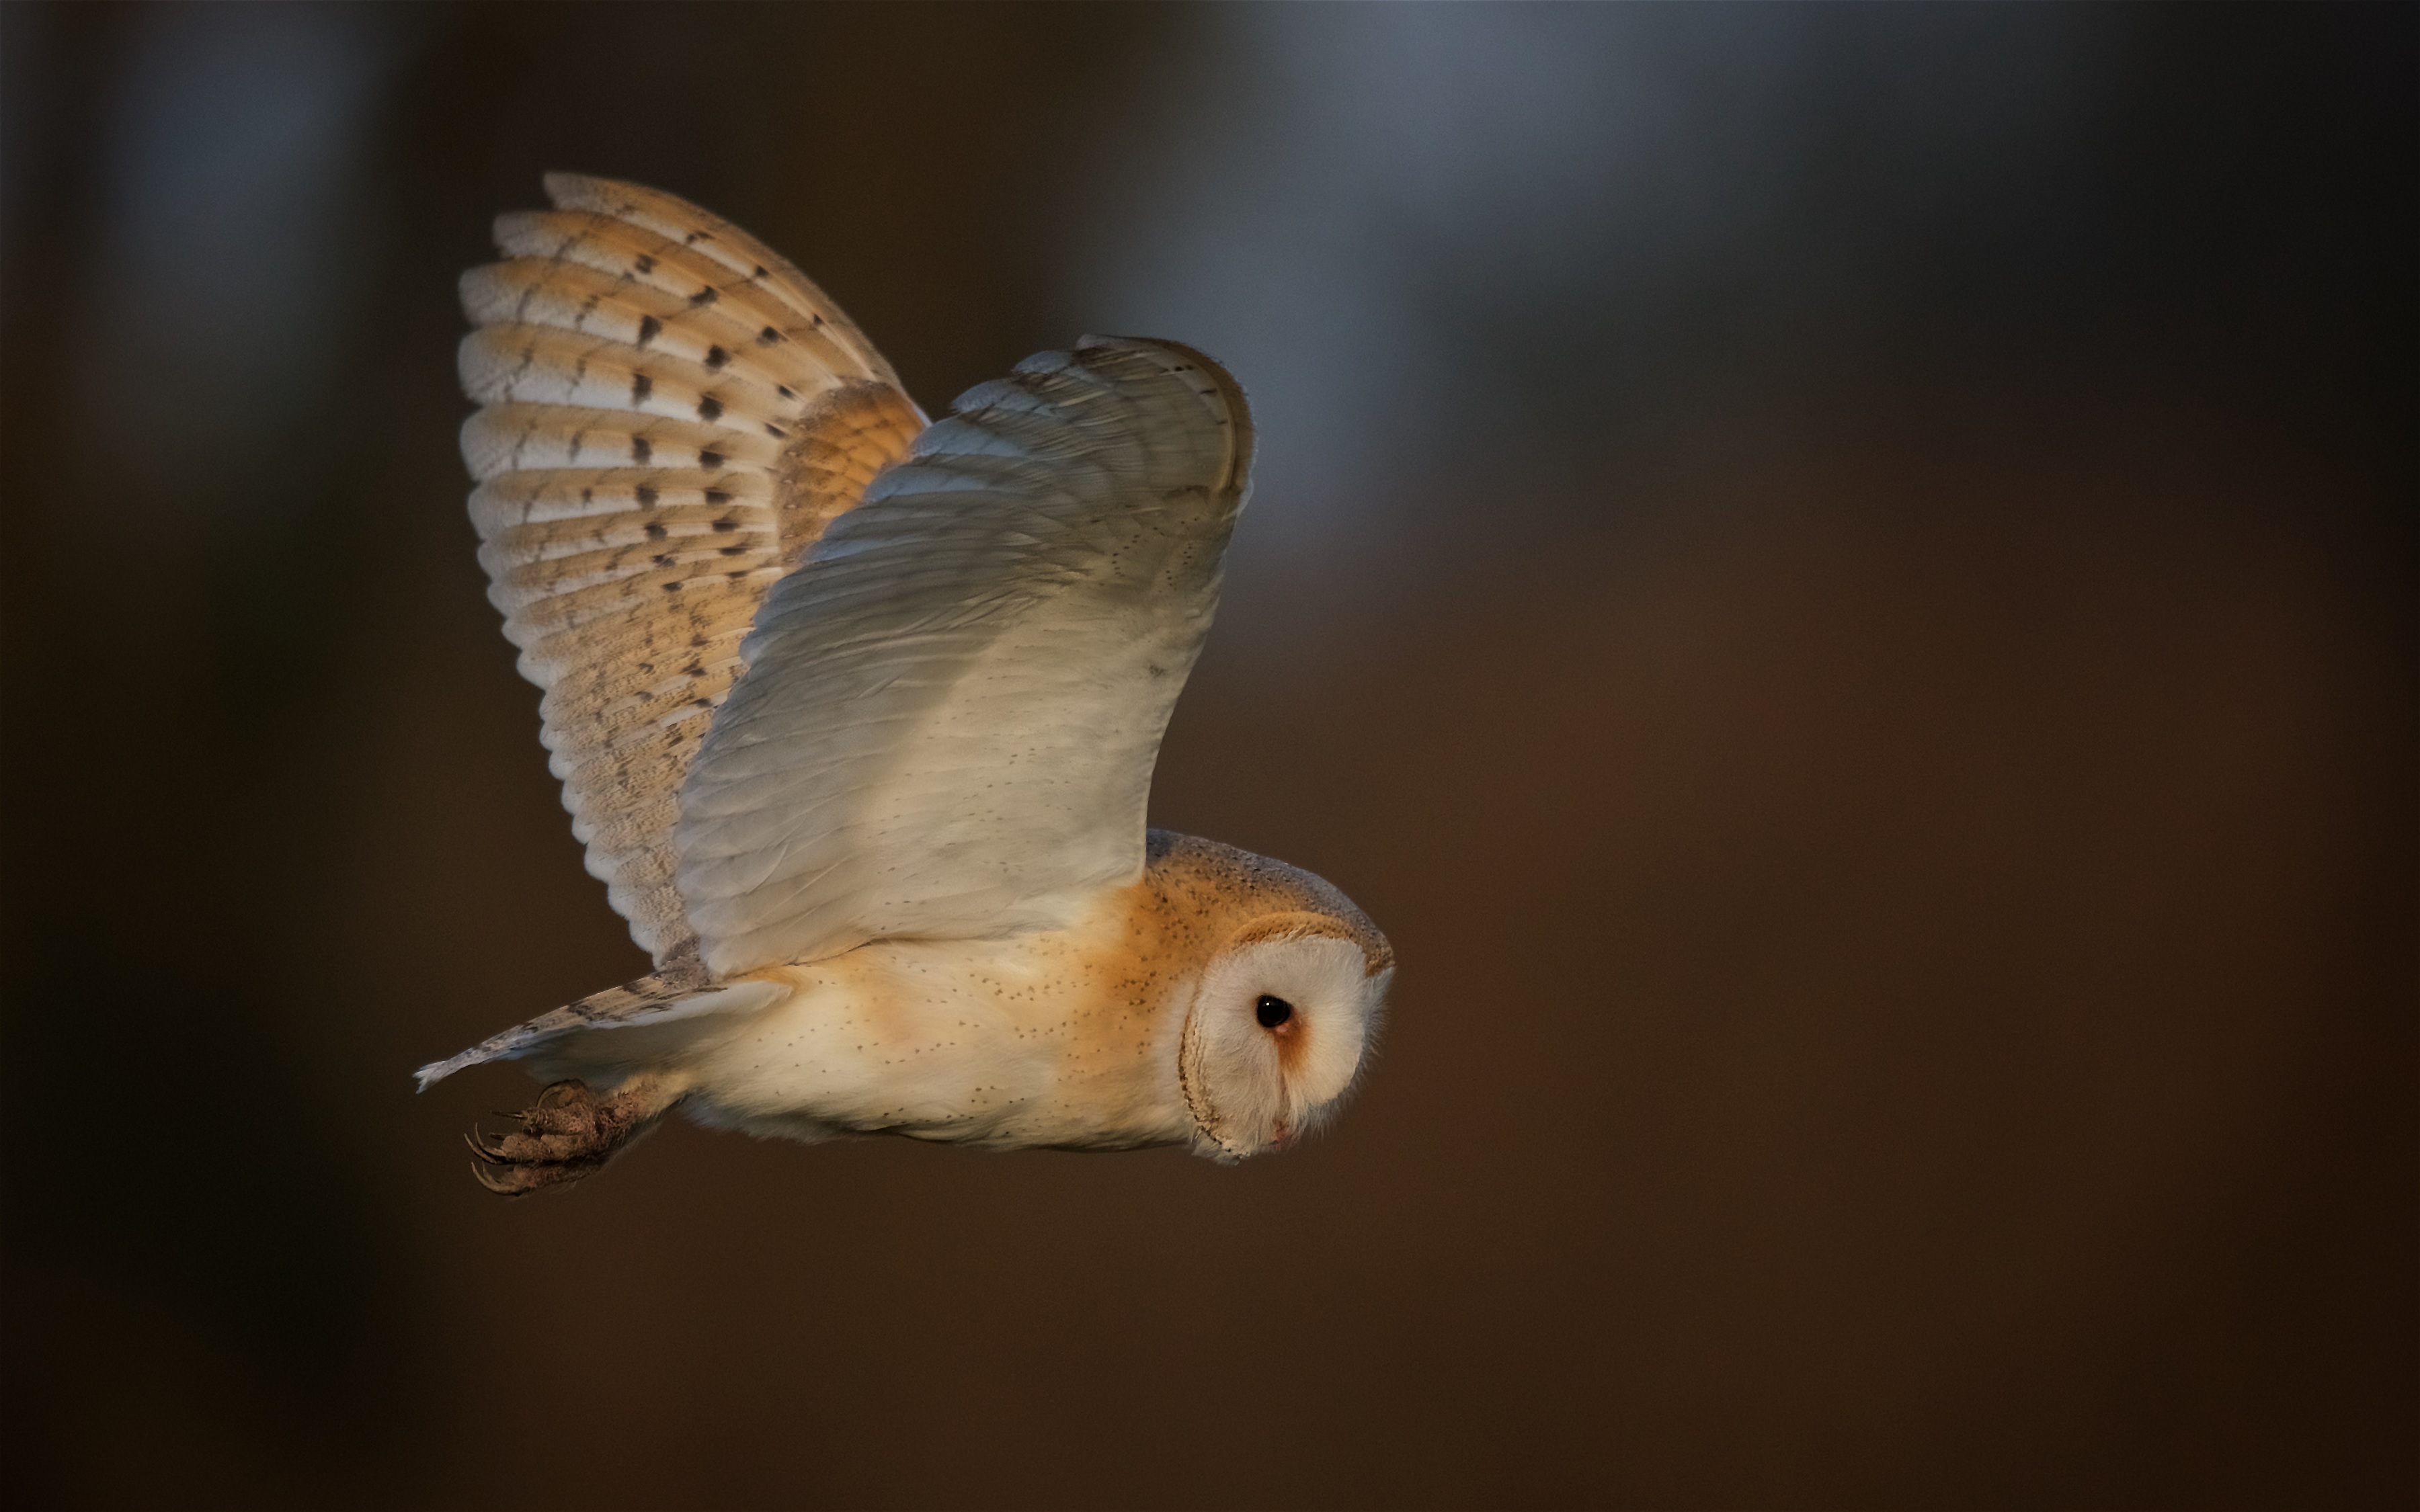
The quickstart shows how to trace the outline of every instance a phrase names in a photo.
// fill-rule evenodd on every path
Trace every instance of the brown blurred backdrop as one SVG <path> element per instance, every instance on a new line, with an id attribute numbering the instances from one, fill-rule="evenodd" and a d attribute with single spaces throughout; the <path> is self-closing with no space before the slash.
<path id="1" fill-rule="evenodd" d="M 2420 1371 L 2413 738 L 2415 20 L 2413 8 L 73 7 L 0 7 L 0 480 L 6 509 L 5 1493 L 14 1505 L 2384 1505 L 2413 1502 Z M 1093 328 L 1176 336 L 1225 358 L 1253 392 L 1267 441 L 1224 616 L 1164 752 L 1155 819 L 1309 865 L 1369 907 L 1404 961 L 1388 1037 L 1357 1106 L 1322 1144 L 1234 1171 L 1174 1154 L 985 1156 L 888 1142 L 805 1149 L 672 1129 L 586 1188 L 508 1207 L 473 1187 L 458 1132 L 527 1090 L 506 1069 L 411 1096 L 409 1068 L 643 967 L 570 838 L 463 518 L 453 278 L 553 166 L 639 178 L 702 201 L 790 253 L 883 345 L 925 406 Z"/>

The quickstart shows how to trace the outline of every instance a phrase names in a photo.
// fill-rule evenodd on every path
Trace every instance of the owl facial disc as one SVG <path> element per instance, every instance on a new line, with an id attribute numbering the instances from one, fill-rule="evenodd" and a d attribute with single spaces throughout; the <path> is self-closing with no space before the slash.
<path id="1" fill-rule="evenodd" d="M 1315 914 L 1264 916 L 1241 929 L 1205 970 L 1187 1022 L 1179 1061 L 1180 1083 L 1194 1123 L 1196 1151 L 1228 1163 L 1281 1149 L 1326 1121 L 1354 1082 L 1370 1042 L 1392 969 L 1373 974 L 1362 948 L 1336 922 Z"/>

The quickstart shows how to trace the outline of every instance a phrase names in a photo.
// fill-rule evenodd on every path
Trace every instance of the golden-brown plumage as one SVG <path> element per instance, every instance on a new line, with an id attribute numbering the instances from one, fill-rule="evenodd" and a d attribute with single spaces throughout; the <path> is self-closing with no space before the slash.
<path id="1" fill-rule="evenodd" d="M 464 275 L 462 301 L 476 325 L 459 358 L 466 392 L 484 406 L 464 427 L 464 453 L 479 484 L 471 502 L 492 592 L 526 673 L 544 689 L 544 735 L 593 871 L 659 964 L 694 953 L 696 941 L 675 881 L 678 788 L 741 669 L 737 651 L 766 594 L 925 424 L 881 359 L 820 291 L 767 247 L 691 206 L 636 187 L 555 174 L 547 184 L 558 209 L 503 217 L 497 238 L 508 259 Z"/>

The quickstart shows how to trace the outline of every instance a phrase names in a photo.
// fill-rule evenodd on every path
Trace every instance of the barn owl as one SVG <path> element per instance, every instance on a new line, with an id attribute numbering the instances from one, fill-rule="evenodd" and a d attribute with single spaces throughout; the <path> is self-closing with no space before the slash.
<path id="1" fill-rule="evenodd" d="M 460 378 L 478 409 L 461 433 L 483 563 L 523 673 L 541 687 L 543 737 L 589 866 L 654 962 L 653 973 L 549 1011 L 418 1072 L 422 1088 L 470 1065 L 520 1057 L 550 1084 L 509 1133 L 471 1135 L 484 1184 L 515 1196 L 584 1177 L 674 1108 L 707 1126 L 811 1141 L 874 1133 L 992 1148 L 1132 1149 L 1177 1143 L 1223 1163 L 1285 1148 L 1333 1113 L 1363 1066 L 1395 966 L 1391 948 L 1365 914 L 1316 875 L 1215 842 L 1145 828 L 1156 748 L 1215 613 L 1226 545 L 1248 493 L 1253 435 L 1243 392 L 1219 364 L 1175 342 L 1096 337 L 1029 359 L 930 424 L 860 331 L 795 268 L 737 228 L 668 193 L 596 177 L 549 176 L 550 209 L 499 218 L 501 261 L 465 274 Z"/>

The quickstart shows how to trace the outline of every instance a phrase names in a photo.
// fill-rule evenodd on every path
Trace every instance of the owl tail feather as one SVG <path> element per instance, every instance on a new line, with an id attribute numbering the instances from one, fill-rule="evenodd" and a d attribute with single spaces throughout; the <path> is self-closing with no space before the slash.
<path id="1" fill-rule="evenodd" d="M 574 1033 L 638 1026 L 702 1015 L 763 1008 L 779 999 L 788 990 L 775 982 L 744 981 L 717 985 L 710 982 L 702 967 L 687 965 L 657 973 L 576 1000 L 493 1036 L 447 1059 L 425 1065 L 415 1072 L 420 1091 L 465 1068 L 496 1060 L 520 1058 Z"/>

